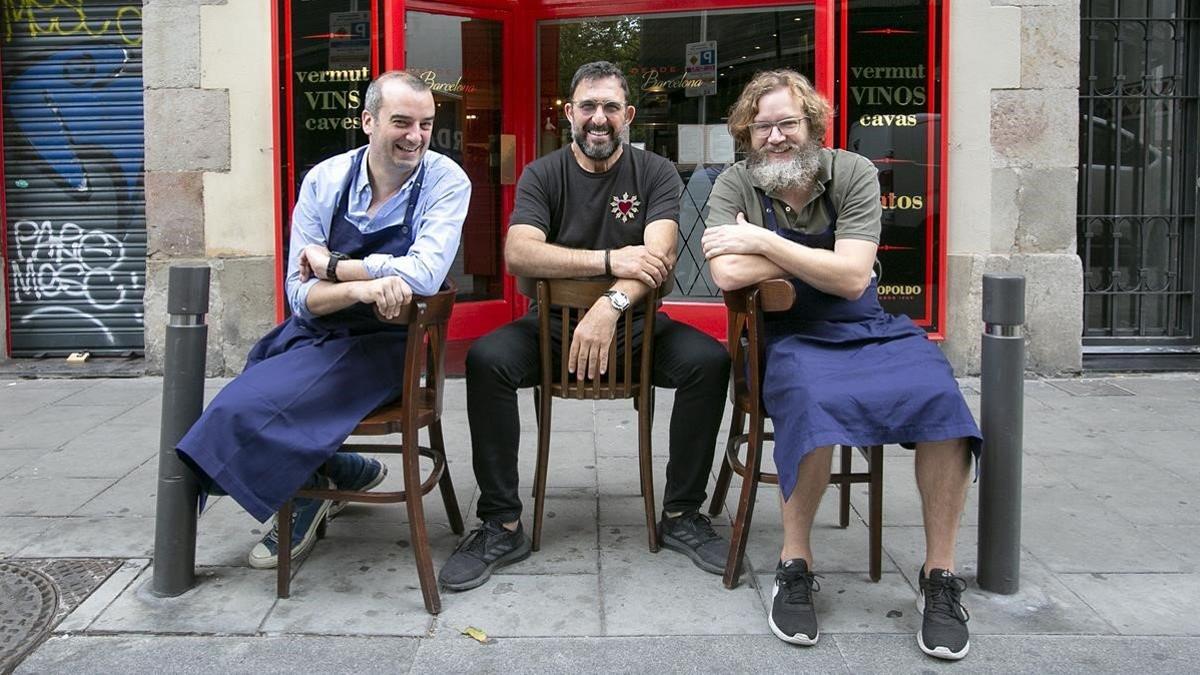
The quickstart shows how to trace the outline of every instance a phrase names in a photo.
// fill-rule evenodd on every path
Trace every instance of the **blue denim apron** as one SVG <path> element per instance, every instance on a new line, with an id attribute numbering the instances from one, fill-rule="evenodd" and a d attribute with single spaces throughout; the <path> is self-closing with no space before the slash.
<path id="1" fill-rule="evenodd" d="M 266 521 L 338 448 L 364 416 L 401 395 L 406 327 L 383 323 L 375 318 L 372 305 L 359 303 L 332 314 L 311 319 L 293 316 L 272 330 L 251 349 L 244 372 L 223 388 L 176 448 L 202 476 L 228 494 L 259 521 Z M 424 164 L 417 172 L 403 224 L 364 234 L 346 218 L 350 190 L 361 167 L 360 153 L 354 158 L 330 225 L 328 247 L 358 260 L 373 252 L 404 256 L 414 241 L 414 214 L 424 176 Z"/>
<path id="2" fill-rule="evenodd" d="M 815 448 L 835 444 L 860 446 L 897 443 L 910 447 L 917 442 L 968 438 L 971 450 L 977 458 L 982 446 L 982 436 L 942 353 L 908 317 L 885 313 L 877 298 L 877 279 L 873 276 L 867 289 L 858 300 L 848 300 L 821 291 L 798 279 L 792 279 L 797 301 L 789 311 L 767 314 L 766 374 L 763 386 L 764 403 L 775 428 L 774 457 L 781 490 L 786 497 L 794 490 L 799 462 Z M 780 236 L 812 248 L 834 249 L 837 215 L 830 196 L 830 188 L 822 194 L 822 204 L 831 224 L 824 232 L 808 235 L 779 227 L 771 200 L 759 190 L 767 227 Z"/>

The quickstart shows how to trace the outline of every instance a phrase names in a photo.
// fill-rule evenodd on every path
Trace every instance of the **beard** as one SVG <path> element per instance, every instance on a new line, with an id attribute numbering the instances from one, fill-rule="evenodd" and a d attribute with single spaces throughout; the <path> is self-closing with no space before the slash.
<path id="1" fill-rule="evenodd" d="M 770 153 L 766 147 L 751 151 L 747 159 L 747 168 L 754 182 L 768 193 L 794 188 L 802 188 L 806 190 L 813 186 L 820 164 L 820 144 L 811 140 L 803 144 L 788 144 L 788 148 L 794 151 L 793 157 L 786 160 L 770 160 Z"/>
<path id="2" fill-rule="evenodd" d="M 613 128 L 611 124 L 593 125 L 590 121 L 579 127 L 572 123 L 572 139 L 586 157 L 595 160 L 606 160 L 613 155 L 622 144 L 628 141 L 628 127 L 623 127 L 619 133 L 613 133 Z M 589 141 L 588 135 L 589 131 L 610 132 L 608 141 L 597 144 Z"/>

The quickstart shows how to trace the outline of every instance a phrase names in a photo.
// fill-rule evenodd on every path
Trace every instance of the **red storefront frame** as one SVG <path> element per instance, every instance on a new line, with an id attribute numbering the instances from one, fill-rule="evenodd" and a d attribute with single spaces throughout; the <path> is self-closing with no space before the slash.
<path id="1" fill-rule="evenodd" d="M 370 0 L 371 14 L 379 19 L 381 30 L 372 31 L 372 72 L 405 68 L 404 15 L 409 10 L 497 21 L 503 23 L 503 80 L 506 84 L 502 110 L 502 134 L 514 134 L 517 173 L 535 158 L 538 121 L 536 78 L 522 75 L 537 72 L 536 30 L 538 21 L 610 16 L 813 5 L 816 19 L 815 38 L 818 54 L 815 85 L 822 94 L 844 107 L 846 102 L 848 0 L 670 0 L 662 1 L 632 0 L 610 3 L 600 15 L 595 4 L 578 0 L 460 0 L 447 2 Z M 938 221 L 926 223 L 932 236 L 927 257 L 926 281 L 940 289 L 936 307 L 928 307 L 927 316 L 937 316 L 935 326 L 928 319 L 917 322 L 928 329 L 933 340 L 942 339 L 945 322 L 945 275 L 947 152 L 945 119 L 948 108 L 948 44 L 949 9 L 936 0 L 929 1 L 929 28 L 941 30 L 936 40 L 931 32 L 928 60 L 931 83 L 935 65 L 941 72 L 938 95 L 943 123 L 938 149 L 930 139 L 929 157 L 939 157 Z M 515 279 L 505 272 L 502 299 L 457 303 L 452 317 L 450 339 L 471 340 L 524 313 L 528 302 L 517 292 Z M 725 338 L 726 314 L 720 302 L 672 301 L 665 304 L 672 317 L 690 324 L 720 340 Z M 277 320 L 284 318 L 283 209 L 292 207 L 280 171 L 276 171 L 276 273 Z M 291 121 L 290 78 L 280 78 L 279 69 L 272 70 L 278 97 L 275 101 L 276 163 L 292 151 L 281 112 Z M 272 26 L 273 53 L 280 54 L 279 44 L 292 45 L 288 19 L 294 0 L 272 0 L 275 17 L 285 17 Z M 501 192 L 501 237 L 505 235 L 515 193 L 514 185 L 506 185 Z M 846 120 L 844 115 L 827 131 L 826 143 L 842 145 L 846 142 Z M 283 67 L 290 73 L 290 48 Z M 927 208 L 926 219 L 934 218 Z"/>

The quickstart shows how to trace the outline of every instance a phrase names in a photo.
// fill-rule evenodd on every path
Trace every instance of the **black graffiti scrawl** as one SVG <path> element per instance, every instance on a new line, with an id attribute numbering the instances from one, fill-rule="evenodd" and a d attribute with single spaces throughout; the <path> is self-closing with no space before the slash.
<path id="1" fill-rule="evenodd" d="M 140 0 L 0 0 L 4 15 L 0 56 L 3 72 L 4 175 L 6 266 L 12 355 L 25 356 L 86 350 L 99 354 L 139 353 L 143 347 L 143 299 L 146 252 L 143 176 L 144 164 Z"/>

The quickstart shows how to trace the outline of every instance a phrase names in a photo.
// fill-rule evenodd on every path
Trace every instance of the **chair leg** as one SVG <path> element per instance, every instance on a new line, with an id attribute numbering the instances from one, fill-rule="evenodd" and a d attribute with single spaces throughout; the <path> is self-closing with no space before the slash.
<path id="1" fill-rule="evenodd" d="M 875 582 L 879 581 L 881 577 L 883 497 L 883 446 L 878 445 L 870 447 L 870 474 L 869 501 L 870 521 L 869 525 L 870 549 L 870 565 L 869 569 L 870 579 Z"/>
<path id="2" fill-rule="evenodd" d="M 446 459 L 444 439 L 440 419 L 430 424 L 429 431 L 431 448 L 441 454 L 443 461 L 447 462 L 444 469 L 443 474 L 439 482 L 439 487 L 447 513 L 452 532 L 461 535 L 464 531 L 464 525 L 463 520 L 452 482 L 449 465 Z"/>
<path id="3" fill-rule="evenodd" d="M 736 587 L 741 570 L 742 561 L 746 547 L 756 499 L 762 450 L 764 427 L 764 421 L 761 415 L 755 415 L 751 421 L 747 449 L 746 470 L 743 477 L 737 513 L 734 521 L 729 550 L 723 581 L 725 586 L 730 589 Z"/>
<path id="4" fill-rule="evenodd" d="M 535 421 L 539 430 L 541 429 L 541 387 L 536 385 L 533 389 Z M 531 490 L 531 497 L 536 498 L 538 488 L 536 470 L 533 483 Z"/>
<path id="5" fill-rule="evenodd" d="M 440 598 L 434 574 L 430 547 L 423 509 L 421 486 L 420 459 L 416 430 L 411 433 L 404 433 L 402 451 L 407 512 L 413 549 L 425 606 L 428 612 L 435 615 L 441 611 Z"/>
<path id="6" fill-rule="evenodd" d="M 292 525 L 293 502 L 289 498 L 283 503 L 277 515 L 279 541 L 277 547 L 277 597 L 285 599 L 290 597 L 291 566 L 291 554 Z"/>
<path id="7" fill-rule="evenodd" d="M 532 544 L 532 551 L 539 551 L 540 547 L 543 518 L 551 425 L 551 397 L 544 392 L 538 402 L 539 413 L 537 458 L 536 463 L 534 481 L 534 514 Z"/>
<path id="8" fill-rule="evenodd" d="M 659 540 L 657 534 L 657 516 L 655 504 L 654 482 L 652 460 L 652 438 L 651 429 L 653 413 L 653 406 L 649 400 L 652 396 L 653 386 L 645 385 L 644 393 L 640 395 L 645 397 L 638 411 L 640 484 L 646 512 L 647 528 L 650 552 L 655 552 L 659 551 Z"/>
<path id="9" fill-rule="evenodd" d="M 732 476 L 732 468 L 728 459 L 728 451 L 721 454 L 721 466 L 715 486 L 709 512 L 712 517 L 720 514 L 724 506 Z M 727 448 L 733 443 L 735 438 L 743 433 L 745 421 L 745 413 L 735 407 L 733 412 L 727 444 Z"/>
<path id="10" fill-rule="evenodd" d="M 839 486 L 839 526 L 842 528 L 848 528 L 850 520 L 850 482 L 842 481 Z M 841 474 L 848 477 L 852 470 L 852 460 L 854 448 L 848 445 L 840 445 L 841 455 Z"/>

